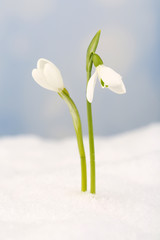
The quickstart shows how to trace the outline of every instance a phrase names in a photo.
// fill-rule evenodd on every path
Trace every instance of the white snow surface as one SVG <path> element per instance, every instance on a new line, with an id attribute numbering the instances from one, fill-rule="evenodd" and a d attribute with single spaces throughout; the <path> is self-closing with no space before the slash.
<path id="1" fill-rule="evenodd" d="M 76 138 L 72 138 L 61 140 L 48 140 L 33 136 L 26 136 L 6 137 L 0 138 L 0 240 L 80 240 L 84 239 L 101 240 L 160 240 L 160 124 L 156 123 L 137 130 L 111 137 L 95 137 L 96 157 L 97 185 L 97 194 L 93 195 L 89 193 L 89 183 L 88 184 L 88 192 L 84 193 L 80 192 L 80 163 L 77 145 Z M 87 157 L 88 177 L 89 182 L 89 160 L 88 139 L 85 138 L 86 153 Z"/>

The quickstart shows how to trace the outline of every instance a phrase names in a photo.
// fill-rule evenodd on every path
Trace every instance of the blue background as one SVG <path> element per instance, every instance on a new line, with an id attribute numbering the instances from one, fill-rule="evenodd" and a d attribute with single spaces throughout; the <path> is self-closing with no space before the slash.
<path id="1" fill-rule="evenodd" d="M 46 90 L 42 88 L 34 82 L 31 75 L 32 69 L 36 67 L 37 60 L 42 57 L 48 59 L 58 66 L 62 74 L 65 86 L 74 100 L 80 112 L 84 134 L 87 134 L 86 99 L 85 101 L 86 83 L 85 60 L 86 50 L 90 41 L 96 32 L 101 28 L 101 36 L 97 52 L 102 58 L 105 65 L 111 67 L 123 76 L 123 80 L 127 90 L 127 94 L 123 95 L 117 95 L 107 89 L 101 89 L 100 85 L 97 81 L 93 103 L 94 131 L 96 135 L 110 135 L 126 131 L 152 123 L 160 121 L 160 112 L 159 101 L 160 103 L 159 59 L 160 47 L 159 42 L 160 1 L 156 0 L 137 0 L 133 1 L 121 0 L 84 0 L 80 1 L 70 0 L 66 1 L 58 0 L 2 0 L 0 10 L 0 130 L 0 136 L 20 134 L 34 134 L 45 137 L 65 137 L 74 135 L 74 131 L 70 114 L 65 104 L 60 98 L 57 93 Z"/>

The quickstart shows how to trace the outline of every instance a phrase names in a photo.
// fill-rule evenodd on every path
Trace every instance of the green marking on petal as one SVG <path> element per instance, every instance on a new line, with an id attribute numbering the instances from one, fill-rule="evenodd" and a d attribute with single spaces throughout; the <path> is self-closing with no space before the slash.
<path id="1" fill-rule="evenodd" d="M 100 80 L 101 85 L 104 89 L 105 85 L 102 79 L 100 79 Z"/>
<path id="2" fill-rule="evenodd" d="M 107 88 L 110 86 L 106 85 L 104 86 Z"/>

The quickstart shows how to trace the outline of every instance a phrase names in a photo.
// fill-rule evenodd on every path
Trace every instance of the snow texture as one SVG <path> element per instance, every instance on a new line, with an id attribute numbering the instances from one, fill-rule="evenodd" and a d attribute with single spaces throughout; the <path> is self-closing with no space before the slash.
<path id="1" fill-rule="evenodd" d="M 95 139 L 96 153 L 97 181 L 97 195 L 90 195 L 89 191 L 86 193 L 80 193 L 80 163 L 76 140 L 75 138 L 60 140 L 47 140 L 32 136 L 27 136 L 5 137 L 0 139 L 0 239 L 5 240 L 75 240 L 90 239 L 94 240 L 98 239 L 105 240 L 160 240 L 160 124 L 154 124 L 143 128 L 116 136 L 107 138 L 98 137 Z M 85 138 L 88 172 L 89 174 L 89 165 L 88 140 Z"/>

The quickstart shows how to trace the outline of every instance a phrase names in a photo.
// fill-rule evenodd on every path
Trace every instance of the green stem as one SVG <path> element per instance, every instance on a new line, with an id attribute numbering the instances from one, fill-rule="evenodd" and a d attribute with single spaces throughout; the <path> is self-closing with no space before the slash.
<path id="1" fill-rule="evenodd" d="M 91 180 L 90 185 L 91 185 L 90 192 L 94 194 L 96 193 L 96 186 L 95 181 L 96 177 L 95 170 L 95 158 L 94 141 L 93 126 L 92 117 L 92 113 L 91 102 L 90 104 L 87 100 L 87 106 L 88 124 L 89 139 L 90 157 L 90 176 Z M 91 41 L 88 47 L 86 57 L 86 62 L 87 80 L 87 85 L 91 75 L 92 67 L 93 63 L 93 59 L 92 58 L 97 48 L 100 36 L 101 31 L 99 30 L 95 35 Z"/>
<path id="2" fill-rule="evenodd" d="M 62 92 L 59 92 L 59 94 L 64 101 L 65 101 L 68 106 L 72 117 L 75 130 L 77 139 L 78 146 L 81 162 L 81 189 L 83 192 L 87 191 L 87 174 L 86 163 L 86 159 L 84 147 L 83 141 L 82 130 L 80 116 L 75 104 L 74 103 L 72 99 L 70 97 L 68 92 L 67 92 L 65 88 Z"/>
<path id="3" fill-rule="evenodd" d="M 91 103 L 87 101 L 87 108 L 88 124 L 88 128 L 89 140 L 90 156 L 90 192 L 93 194 L 97 193 L 96 192 L 96 181 L 95 164 L 95 157 L 94 140 L 93 126 L 92 115 L 92 110 Z M 88 72 L 87 73 L 87 84 L 91 76 L 91 71 L 90 71 Z"/>

